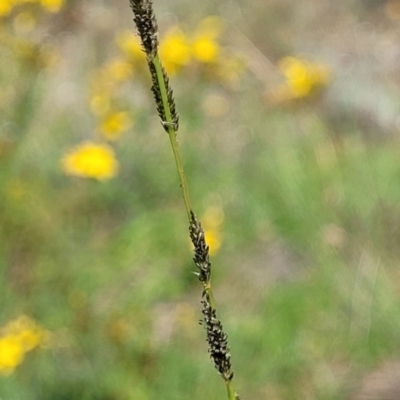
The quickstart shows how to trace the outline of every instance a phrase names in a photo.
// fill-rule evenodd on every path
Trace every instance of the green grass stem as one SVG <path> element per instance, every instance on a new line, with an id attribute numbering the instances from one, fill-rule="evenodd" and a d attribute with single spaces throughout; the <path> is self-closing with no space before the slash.
<path id="1" fill-rule="evenodd" d="M 189 190 L 179 149 L 179 144 L 177 138 L 177 134 L 170 107 L 167 91 L 167 85 L 160 60 L 157 54 L 151 61 L 155 69 L 158 85 L 160 91 L 162 104 L 166 121 L 163 121 L 163 124 L 167 129 L 178 173 L 185 206 L 188 217 L 189 223 L 193 223 L 192 218 L 193 212 L 190 197 Z M 204 288 L 204 293 L 207 298 L 212 310 L 217 311 L 211 286 L 211 280 L 203 282 Z M 226 384 L 227 392 L 229 400 L 238 400 L 239 398 L 233 387 L 231 379 L 226 380 L 224 377 Z"/>
<path id="2" fill-rule="evenodd" d="M 171 145 L 173 152 L 176 165 L 178 172 L 186 210 L 189 222 L 191 221 L 191 213 L 192 209 L 187 182 L 179 150 L 179 146 L 176 132 L 168 99 L 166 81 L 165 83 L 161 63 L 157 54 L 153 59 L 152 62 L 155 68 L 163 106 L 166 119 L 163 123 L 166 124 Z"/>
<path id="3" fill-rule="evenodd" d="M 201 299 L 203 318 L 202 322 L 207 334 L 207 341 L 209 345 L 209 352 L 215 367 L 226 383 L 229 400 L 235 400 L 239 399 L 232 386 L 231 381 L 233 377 L 227 336 L 220 321 L 217 316 L 216 308 L 211 287 L 211 263 L 209 259 L 209 247 L 206 242 L 204 230 L 192 209 L 188 186 L 179 149 L 177 134 L 179 123 L 179 117 L 176 111 L 174 98 L 167 74 L 163 67 L 158 54 L 158 34 L 157 21 L 152 6 L 152 0 L 129 0 L 134 14 L 134 20 L 141 38 L 143 49 L 145 51 L 152 80 L 152 90 L 162 124 L 169 137 L 178 173 L 189 224 L 189 234 L 194 247 L 194 262 L 198 269 L 197 276 L 203 286 L 202 301 Z"/>

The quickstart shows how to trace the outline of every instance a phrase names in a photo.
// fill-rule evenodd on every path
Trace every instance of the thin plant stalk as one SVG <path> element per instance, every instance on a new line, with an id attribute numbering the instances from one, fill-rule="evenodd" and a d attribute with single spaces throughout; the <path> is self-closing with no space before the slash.
<path id="1" fill-rule="evenodd" d="M 152 62 L 156 71 L 157 78 L 160 89 L 163 108 L 164 108 L 165 112 L 166 122 L 163 121 L 167 128 L 170 141 L 173 152 L 176 165 L 178 172 L 182 190 L 186 211 L 188 215 L 189 223 L 190 221 L 192 208 L 190 198 L 188 187 L 180 154 L 178 145 L 177 136 L 172 118 L 171 112 L 168 101 L 166 82 L 164 81 L 161 62 L 157 54 L 153 59 Z"/>
<path id="2" fill-rule="evenodd" d="M 211 285 L 211 263 L 209 259 L 209 247 L 206 242 L 204 231 L 192 208 L 187 181 L 181 159 L 177 137 L 177 133 L 179 126 L 179 119 L 176 109 L 172 90 L 169 84 L 169 80 L 158 54 L 158 27 L 151 0 L 129 0 L 134 15 L 134 19 L 142 44 L 143 49 L 146 54 L 148 65 L 152 80 L 152 89 L 157 109 L 162 125 L 169 136 L 170 141 L 178 173 L 189 224 L 189 235 L 194 246 L 194 262 L 198 269 L 195 274 L 203 286 L 202 298 L 201 302 L 203 318 L 201 322 L 206 331 L 209 352 L 215 367 L 226 383 L 228 400 L 241 400 L 232 385 L 233 373 L 231 365 L 227 334 L 223 330 L 223 326 L 216 314 L 216 308 Z"/>

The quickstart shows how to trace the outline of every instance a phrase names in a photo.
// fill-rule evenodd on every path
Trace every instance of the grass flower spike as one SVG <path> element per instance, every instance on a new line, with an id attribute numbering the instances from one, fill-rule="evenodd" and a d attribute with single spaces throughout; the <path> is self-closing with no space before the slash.
<path id="1" fill-rule="evenodd" d="M 144 52 L 147 56 L 149 61 L 153 59 L 157 53 L 159 44 L 158 39 L 158 28 L 154 12 L 153 13 L 152 2 L 149 0 L 131 0 L 130 3 L 132 10 L 134 14 L 134 21 L 137 27 L 142 43 Z"/>
<path id="2" fill-rule="evenodd" d="M 152 89 L 157 109 L 163 127 L 168 134 L 173 152 L 182 190 L 183 197 L 189 222 L 189 235 L 194 247 L 194 262 L 198 270 L 196 274 L 203 287 L 201 304 L 203 317 L 202 324 L 206 331 L 209 353 L 217 370 L 225 381 L 229 400 L 238 400 L 239 398 L 232 385 L 233 374 L 230 357 L 227 334 L 223 330 L 222 322 L 218 319 L 211 284 L 211 263 L 209 259 L 209 247 L 205 239 L 204 231 L 192 208 L 186 179 L 177 141 L 178 119 L 174 98 L 167 74 L 158 55 L 158 38 L 157 23 L 150 0 L 129 0 L 134 14 L 134 18 L 146 57 L 152 81 Z"/>

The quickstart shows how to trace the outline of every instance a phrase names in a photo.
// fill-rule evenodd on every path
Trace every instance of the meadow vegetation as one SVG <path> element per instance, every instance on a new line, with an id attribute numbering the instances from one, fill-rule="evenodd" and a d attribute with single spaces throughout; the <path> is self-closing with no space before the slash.
<path id="1" fill-rule="evenodd" d="M 213 263 L 213 289 L 231 348 L 236 388 L 244 399 L 289 400 L 353 400 L 369 372 L 400 360 L 400 167 L 398 73 L 400 2 L 396 0 L 378 2 L 342 1 L 325 4 L 307 0 L 301 4 L 280 0 L 202 2 L 192 5 L 176 0 L 169 2 L 154 1 L 161 35 L 159 53 L 170 78 L 180 118 L 179 141 L 193 202 L 204 228 Z M 193 275 L 192 253 L 179 183 L 167 137 L 154 108 L 146 62 L 133 23 L 128 1 L 100 2 L 65 0 L 7 0 L 0 3 L 0 400 L 59 400 L 66 399 L 121 400 L 226 398 L 225 390 L 210 363 L 200 318 L 198 281 Z"/>

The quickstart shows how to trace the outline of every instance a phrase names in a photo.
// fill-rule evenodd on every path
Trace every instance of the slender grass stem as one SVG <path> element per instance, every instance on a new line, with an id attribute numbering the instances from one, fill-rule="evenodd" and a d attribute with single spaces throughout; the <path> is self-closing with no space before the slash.
<path id="1" fill-rule="evenodd" d="M 236 393 L 232 385 L 231 381 L 226 381 L 226 385 L 227 389 L 228 397 L 229 400 L 238 400 L 237 394 Z"/>
<path id="2" fill-rule="evenodd" d="M 188 215 L 189 223 L 191 220 L 191 213 L 192 209 L 187 182 L 179 150 L 179 146 L 172 116 L 171 110 L 169 104 L 166 84 L 161 64 L 158 55 L 156 55 L 151 62 L 153 63 L 155 69 L 159 87 L 166 120 L 163 124 L 166 124 L 171 145 L 173 152 L 176 165 L 178 172 L 186 210 Z"/>
<path id="3" fill-rule="evenodd" d="M 215 310 L 216 310 L 216 305 L 214 299 L 213 293 L 211 285 L 211 281 L 208 281 L 205 285 L 205 294 L 208 298 L 208 300 L 212 309 Z"/>
<path id="4" fill-rule="evenodd" d="M 204 230 L 192 209 L 188 186 L 180 154 L 177 134 L 179 119 L 175 106 L 172 90 L 169 85 L 169 80 L 158 55 L 158 32 L 156 18 L 152 8 L 152 0 L 129 0 L 134 14 L 134 18 L 146 56 L 153 83 L 152 89 L 158 112 L 165 130 L 168 133 L 178 173 L 185 206 L 189 222 L 189 234 L 194 246 L 194 261 L 198 269 L 197 276 L 203 286 L 202 301 L 201 299 L 203 318 L 202 322 L 207 334 L 207 341 L 209 345 L 209 352 L 215 367 L 225 381 L 229 400 L 240 400 L 232 385 L 233 371 L 231 367 L 230 355 L 227 337 L 221 322 L 217 317 L 216 307 L 211 286 L 211 263 L 209 259 L 209 247 L 206 242 Z"/>
<path id="5" fill-rule="evenodd" d="M 189 224 L 198 224 L 200 234 L 197 242 L 203 245 L 200 256 L 205 256 L 204 262 L 205 264 L 205 272 L 203 276 L 201 272 L 198 275 L 204 289 L 203 295 L 206 299 L 205 303 L 209 306 L 212 316 L 209 320 L 205 317 L 205 323 L 207 330 L 211 324 L 211 332 L 216 323 L 221 324 L 216 318 L 216 307 L 211 286 L 211 265 L 208 260 L 208 247 L 205 241 L 203 232 L 200 224 L 195 217 L 190 200 L 189 190 L 183 165 L 179 150 L 179 145 L 176 132 L 176 124 L 173 118 L 170 105 L 170 101 L 168 97 L 168 84 L 158 55 L 156 54 L 150 62 L 153 64 L 162 104 L 162 114 L 166 120 L 162 122 L 168 133 L 178 172 L 187 214 L 189 220 Z M 238 400 L 239 398 L 234 389 L 232 383 L 232 378 L 233 374 L 230 370 L 230 363 L 228 358 L 229 367 L 223 373 L 221 369 L 221 374 L 225 382 L 229 400 Z M 221 335 L 222 341 L 226 341 L 226 336 L 222 331 L 222 325 L 217 325 Z M 195 250 L 196 254 L 198 252 L 196 248 Z"/>

